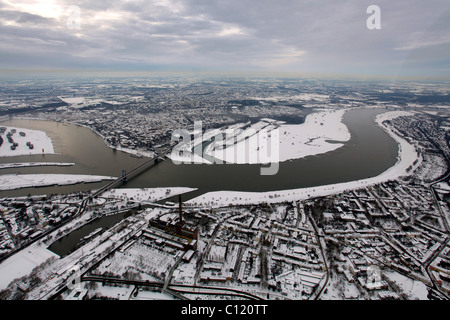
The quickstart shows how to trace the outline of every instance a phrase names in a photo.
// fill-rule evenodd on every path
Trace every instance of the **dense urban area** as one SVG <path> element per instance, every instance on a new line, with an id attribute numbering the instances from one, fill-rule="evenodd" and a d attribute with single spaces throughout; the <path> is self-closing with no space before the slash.
<path id="1" fill-rule="evenodd" d="M 12 79 L 0 83 L 0 116 L 4 120 L 12 118 L 31 118 L 73 123 L 91 128 L 102 137 L 108 146 L 122 150 L 131 150 L 143 157 L 151 156 L 163 149 L 173 147 L 172 132 L 179 128 L 193 129 L 195 121 L 202 120 L 205 129 L 268 118 L 300 125 L 310 113 L 326 110 L 367 107 L 414 112 L 414 117 L 400 116 L 383 123 L 415 146 L 420 154 L 420 162 L 402 178 L 324 196 L 278 202 L 274 199 L 242 205 L 231 203 L 227 206 L 177 202 L 180 190 L 168 188 L 135 190 L 132 194 L 117 188 L 98 194 L 95 190 L 66 194 L 30 195 L 22 197 L 5 197 L 0 193 L 0 258 L 3 263 L 23 252 L 41 252 L 63 237 L 103 216 L 117 217 L 108 228 L 96 228 L 80 241 L 75 248 L 61 256 L 51 255 L 25 275 L 13 280 L 0 293 L 0 299 L 236 299 L 244 300 L 285 299 L 450 299 L 450 186 L 449 182 L 450 130 L 448 83 L 397 82 L 284 78 L 184 77 L 154 77 L 150 78 L 101 78 L 45 81 Z M 6 132 L 0 130 L 0 144 L 10 143 Z"/>

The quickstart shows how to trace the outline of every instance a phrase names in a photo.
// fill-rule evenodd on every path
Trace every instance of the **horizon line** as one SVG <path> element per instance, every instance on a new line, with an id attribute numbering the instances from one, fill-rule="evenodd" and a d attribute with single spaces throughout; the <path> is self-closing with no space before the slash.
<path id="1" fill-rule="evenodd" d="M 177 69 L 158 70 L 108 69 L 97 69 L 69 68 L 65 69 L 57 68 L 35 68 L 31 69 L 13 68 L 0 68 L 0 78 L 2 73 L 15 73 L 19 74 L 34 73 L 62 73 L 73 72 L 90 74 L 88 73 L 123 74 L 159 74 L 210 75 L 255 77 L 259 76 L 276 77 L 300 78 L 304 77 L 321 78 L 357 78 L 376 79 L 406 80 L 429 80 L 450 81 L 450 76 L 438 75 L 402 75 L 372 74 L 350 73 L 333 73 L 292 71 L 258 70 L 199 70 Z"/>

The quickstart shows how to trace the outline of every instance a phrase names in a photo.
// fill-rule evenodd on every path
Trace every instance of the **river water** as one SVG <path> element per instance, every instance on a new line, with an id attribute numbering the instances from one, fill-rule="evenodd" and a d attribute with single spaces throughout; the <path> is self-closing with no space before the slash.
<path id="1" fill-rule="evenodd" d="M 343 119 L 351 134 L 351 139 L 337 150 L 323 154 L 280 163 L 278 173 L 271 176 L 260 176 L 261 165 L 239 165 L 225 164 L 221 165 L 191 164 L 176 165 L 169 159 L 161 162 L 129 181 L 125 186 L 130 188 L 153 187 L 194 187 L 199 189 L 182 197 L 184 201 L 209 191 L 227 190 L 242 191 L 267 191 L 306 187 L 357 180 L 376 176 L 395 164 L 398 151 L 398 147 L 394 140 L 374 122 L 375 116 L 386 110 L 366 109 L 356 109 L 345 113 Z M 128 171 L 142 163 L 145 159 L 137 159 L 124 152 L 113 150 L 106 146 L 102 138 L 88 128 L 70 124 L 38 120 L 16 120 L 3 121 L 1 125 L 20 127 L 45 131 L 52 140 L 56 154 L 52 155 L 41 155 L 0 158 L 0 163 L 17 162 L 72 162 L 76 165 L 69 167 L 38 167 L 7 169 L 0 170 L 0 174 L 15 173 L 52 173 L 105 175 L 120 176 L 124 169 Z M 99 227 L 107 228 L 112 224 L 124 218 L 121 214 L 100 218 L 60 239 L 51 246 L 51 250 L 62 257 L 78 248 L 80 239 Z M 0 192 L 0 197 L 11 196 L 35 195 L 57 193 L 64 193 L 98 188 L 108 182 L 97 183 L 31 188 Z"/>
<path id="2" fill-rule="evenodd" d="M 122 176 L 122 170 L 129 171 L 145 161 L 145 159 L 132 158 L 129 154 L 111 149 L 106 145 L 101 137 L 88 128 L 71 124 L 50 121 L 36 120 L 27 120 L 15 119 L 1 122 L 1 126 L 9 126 L 20 127 L 45 131 L 52 141 L 54 148 L 56 154 L 38 155 L 30 155 L 0 158 L 0 163 L 21 162 L 58 162 L 75 163 L 74 166 L 59 167 L 55 166 L 43 167 L 33 167 L 10 169 L 1 169 L 0 174 L 17 173 L 27 174 L 46 173 L 77 174 L 86 174 L 112 176 Z M 57 193 L 65 193 L 83 190 L 96 189 L 108 182 L 97 183 L 81 184 L 65 186 L 57 186 L 34 188 L 30 188 L 8 191 L 0 191 L 0 197 L 7 196 L 23 196 L 28 194 L 37 195 Z"/>
<path id="3" fill-rule="evenodd" d="M 245 191 L 267 191 L 306 187 L 356 180 L 376 176 L 395 164 L 398 148 L 394 140 L 374 122 L 375 115 L 386 110 L 374 109 L 355 109 L 345 113 L 343 119 L 351 134 L 351 138 L 343 147 L 328 153 L 280 163 L 278 173 L 274 175 L 260 176 L 260 168 L 264 165 L 252 165 L 218 164 L 214 165 L 198 164 L 184 164 L 176 165 L 169 159 L 154 166 L 128 182 L 125 187 L 194 187 L 199 189 L 189 194 L 189 198 L 210 191 L 226 190 Z M 10 120 L 2 122 L 2 125 L 21 127 L 45 131 L 52 140 L 56 154 L 52 155 L 41 155 L 0 158 L 0 163 L 17 162 L 40 162 L 44 161 L 59 162 L 74 162 L 75 166 L 65 167 L 38 167 L 7 169 L 0 170 L 0 174 L 13 173 L 51 173 L 84 174 L 120 176 L 123 169 L 128 171 L 142 163 L 145 159 L 137 159 L 124 152 L 114 150 L 106 146 L 102 138 L 88 128 L 70 124 L 38 120 Z M 5 191 L 0 191 L 0 196 L 17 196 L 31 194 L 40 194 L 63 193 L 97 188 L 105 184 L 104 182 L 63 186 L 56 186 Z"/>
<path id="4" fill-rule="evenodd" d="M 178 186 L 197 187 L 198 191 L 190 193 L 189 198 L 210 191 L 226 190 L 243 191 L 267 191 L 306 187 L 351 181 L 376 176 L 395 164 L 398 151 L 397 143 L 374 122 L 374 116 L 382 111 L 370 109 L 367 110 L 353 110 L 345 113 L 343 121 L 347 126 L 351 134 L 351 138 L 343 147 L 328 153 L 280 163 L 278 173 L 274 175 L 260 175 L 260 169 L 263 165 L 214 165 L 186 164 L 174 165 L 171 160 L 166 161 L 143 173 L 129 182 L 128 187 L 163 187 Z"/>
<path id="5" fill-rule="evenodd" d="M 95 219 L 86 224 L 81 227 L 58 239 L 51 244 L 48 249 L 61 257 L 63 257 L 71 253 L 80 247 L 84 245 L 84 244 L 81 240 L 85 237 L 99 228 L 103 228 L 102 229 L 99 234 L 111 227 L 116 223 L 120 221 L 131 214 L 128 212 L 122 212 L 114 214 Z"/>

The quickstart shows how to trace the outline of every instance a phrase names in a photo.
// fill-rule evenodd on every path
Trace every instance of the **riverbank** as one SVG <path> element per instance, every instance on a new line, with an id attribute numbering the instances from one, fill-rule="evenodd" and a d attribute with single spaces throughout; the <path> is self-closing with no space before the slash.
<path id="1" fill-rule="evenodd" d="M 156 202 L 160 200 L 187 193 L 197 190 L 197 188 L 182 187 L 164 188 L 118 188 L 109 190 L 101 194 L 101 197 L 110 198 L 117 198 L 122 199 L 124 198 L 137 201 L 149 201 Z"/>
<path id="2" fill-rule="evenodd" d="M 261 164 L 287 161 L 321 154 L 336 150 L 344 145 L 343 143 L 349 141 L 351 136 L 347 127 L 342 121 L 344 113 L 349 109 L 318 111 L 307 115 L 303 124 L 286 124 L 285 122 L 264 118 L 253 124 L 247 123 L 240 123 L 216 129 L 208 130 L 200 135 L 198 131 L 189 132 L 195 139 L 191 141 L 185 141 L 174 147 L 173 151 L 169 157 L 174 161 L 186 163 L 205 163 L 210 164 L 214 161 L 223 162 L 230 164 Z M 192 153 L 196 146 L 200 146 L 206 144 L 202 154 Z"/>
<path id="3" fill-rule="evenodd" d="M 3 143 L 0 152 L 0 157 L 4 158 L 0 166 L 0 190 L 4 192 L 26 188 L 37 188 L 57 186 L 69 186 L 84 183 L 92 183 L 115 179 L 114 175 L 109 172 L 103 172 L 99 174 L 95 172 L 87 172 L 85 173 L 79 170 L 63 170 L 62 167 L 91 167 L 92 163 L 87 163 L 82 161 L 70 162 L 76 159 L 76 155 L 70 155 L 70 150 L 77 150 L 77 145 L 71 145 L 60 140 L 63 135 L 54 136 L 55 132 L 49 133 L 41 129 L 33 127 L 29 129 L 25 126 L 16 125 L 7 123 L 0 123 L 0 126 L 4 128 Z M 16 129 L 11 138 L 19 144 L 15 150 L 11 150 L 10 144 L 6 138 L 6 133 L 11 131 L 11 129 Z M 38 159 L 32 156 L 28 161 L 28 155 L 39 155 L 43 152 L 51 156 L 43 159 L 53 160 L 46 163 L 40 160 L 34 162 L 30 159 Z M 47 122 L 51 120 L 32 117 L 15 117 L 14 120 L 27 120 Z M 101 137 L 98 132 L 86 126 L 93 133 Z M 33 143 L 33 149 L 29 149 L 27 142 Z M 31 170 L 40 167 L 47 167 L 40 172 L 40 170 Z M 127 154 L 138 154 L 128 150 Z M 106 144 L 104 138 L 102 141 L 107 147 L 111 147 Z M 66 125 L 65 121 L 60 123 Z M 80 125 L 73 124 L 75 127 Z M 84 148 L 83 143 L 80 147 Z M 117 173 L 120 172 L 118 168 Z"/>
<path id="4" fill-rule="evenodd" d="M 187 186 L 199 188 L 186 199 L 197 197 L 208 192 L 224 190 L 233 190 L 241 192 L 270 192 L 276 190 L 286 190 L 312 187 L 366 178 L 378 175 L 394 165 L 398 151 L 397 143 L 374 121 L 374 116 L 386 110 L 378 108 L 369 111 L 364 108 L 356 108 L 345 112 L 342 122 L 351 132 L 351 139 L 340 148 L 335 151 L 325 153 L 319 156 L 313 156 L 280 163 L 280 171 L 274 176 L 260 176 L 260 167 L 253 165 L 190 165 L 176 165 L 170 161 L 163 162 L 151 170 L 145 172 L 128 183 L 126 187 L 137 188 Z M 35 129 L 48 128 L 51 133 L 51 137 L 61 131 L 63 139 L 56 144 L 63 150 L 64 157 L 51 158 L 63 162 L 67 159 L 78 159 L 79 154 L 83 156 L 79 163 L 95 167 L 96 171 L 92 170 L 87 174 L 117 175 L 125 168 L 132 168 L 139 164 L 138 160 L 121 152 L 111 152 L 99 135 L 92 130 L 86 130 L 82 127 L 70 125 L 58 126 L 54 124 L 44 126 L 36 123 Z M 91 162 L 91 155 L 97 151 L 101 160 L 97 162 L 107 165 L 117 163 L 111 172 Z M 56 187 L 44 188 L 46 193 L 56 193 L 61 192 L 62 188 Z M 90 144 L 85 144 L 79 140 L 86 141 L 96 142 L 94 149 Z M 335 140 L 333 136 L 328 136 L 334 141 L 330 143 L 342 144 Z M 37 192 L 41 193 L 43 189 L 36 189 L 30 193 Z M 57 173 L 72 173 L 68 169 Z M 120 159 L 122 161 L 111 161 L 111 157 Z M 29 174 L 42 172 L 28 170 Z M 334 118 L 338 118 L 339 113 L 335 111 Z M 13 195 L 13 193 L 5 191 L 4 194 Z M 75 188 L 66 192 L 75 192 Z M 81 189 L 89 187 L 80 185 Z M 46 172 L 54 173 L 46 168 Z M 12 125 L 20 126 L 18 122 Z M 69 127 L 72 131 L 67 134 Z M 318 126 L 323 127 L 319 121 Z M 96 137 L 91 137 L 94 132 Z M 8 173 L 20 173 L 17 171 Z M 328 128 L 324 126 L 323 131 Z"/>
<path id="5" fill-rule="evenodd" d="M 285 190 L 262 192 L 220 191 L 212 192 L 207 193 L 187 201 L 190 205 L 199 206 L 218 207 L 233 204 L 240 205 L 262 203 L 272 203 L 301 200 L 317 197 L 326 196 L 354 189 L 358 189 L 390 180 L 394 180 L 412 173 L 420 164 L 422 159 L 415 147 L 399 135 L 391 128 L 383 124 L 383 121 L 393 119 L 400 116 L 412 116 L 413 112 L 395 111 L 379 114 L 374 121 L 393 138 L 397 143 L 399 149 L 396 164 L 375 177 L 347 182 L 304 188 L 300 188 Z"/>
<path id="6" fill-rule="evenodd" d="M 37 117 L 15 116 L 11 119 L 16 120 L 30 120 L 47 121 L 51 121 L 74 125 L 77 126 L 89 129 L 94 133 L 99 136 L 103 139 L 105 145 L 112 149 L 126 153 L 134 156 L 141 157 L 146 157 L 150 158 L 154 157 L 154 152 L 150 151 L 142 150 L 135 150 L 118 146 L 114 146 L 108 143 L 105 136 L 90 126 L 88 125 L 82 124 L 75 122 L 64 120 L 56 120 L 44 118 Z M 11 120 L 9 117 L 4 119 L 0 119 L 0 124 L 4 121 Z M 23 128 L 19 130 L 24 131 Z M 25 129 L 25 130 L 32 130 L 30 129 Z M 28 155 L 29 153 L 23 154 Z M 38 131 L 37 129 L 33 131 Z M 0 155 L 1 157 L 1 152 Z"/>
<path id="7" fill-rule="evenodd" d="M 109 144 L 105 136 L 93 128 L 87 125 L 81 124 L 75 122 L 65 121 L 64 119 L 64 123 L 68 123 L 74 125 L 82 127 L 89 129 L 96 134 L 102 138 L 106 146 L 114 150 L 120 151 L 125 153 L 130 154 L 130 156 L 142 157 L 153 158 L 155 154 L 154 152 L 150 151 L 141 150 L 137 150 L 126 148 L 120 146 L 116 146 Z"/>
<path id="8" fill-rule="evenodd" d="M 3 175 L 0 175 L 0 190 L 11 190 L 23 188 L 36 187 L 50 186 L 55 185 L 69 185 L 73 184 L 84 183 L 99 182 L 105 180 L 115 180 L 117 177 L 107 176 L 88 175 L 66 174 L 7 174 Z"/>
<path id="9" fill-rule="evenodd" d="M 74 163 L 70 163 L 52 162 L 22 162 L 18 163 L 12 163 L 0 164 L 0 169 L 18 168 L 25 167 L 47 166 L 72 166 L 76 164 Z"/>

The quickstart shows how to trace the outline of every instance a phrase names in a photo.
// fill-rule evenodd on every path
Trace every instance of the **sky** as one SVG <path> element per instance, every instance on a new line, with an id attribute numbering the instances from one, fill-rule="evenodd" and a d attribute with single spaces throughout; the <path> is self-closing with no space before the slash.
<path id="1" fill-rule="evenodd" d="M 101 1 L 77 0 L 0 0 L 0 69 L 40 69 L 127 70 L 171 71 L 176 70 L 198 71 L 263 72 L 291 72 L 404 76 L 450 76 L 450 0 L 398 0 L 394 1 L 378 0 L 188 0 L 108 0 Z M 368 28 L 367 20 L 379 23 L 379 29 Z M 379 15 L 367 10 L 370 5 L 378 5 Z"/>

